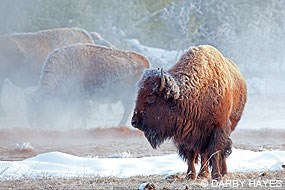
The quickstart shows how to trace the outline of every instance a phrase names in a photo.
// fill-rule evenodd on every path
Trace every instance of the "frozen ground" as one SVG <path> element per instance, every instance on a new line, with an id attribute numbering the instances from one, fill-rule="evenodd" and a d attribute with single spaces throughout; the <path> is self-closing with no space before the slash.
<path id="1" fill-rule="evenodd" d="M 101 177 L 127 177 L 143 175 L 170 175 L 184 172 L 187 167 L 186 163 L 179 158 L 177 154 L 171 154 L 162 156 L 158 156 L 137 158 L 129 158 L 131 155 L 127 153 L 120 156 L 124 158 L 93 158 L 79 157 L 60 152 L 50 152 L 20 161 L 0 161 L 0 169 L 1 173 L 0 178 L 5 179 L 14 179 L 28 176 L 32 178 L 37 177 L 49 176 L 50 177 Z M 270 151 L 256 152 L 245 150 L 234 149 L 232 154 L 227 160 L 229 172 L 244 172 L 281 171 L 282 167 L 285 163 L 285 151 Z"/>
<path id="2" fill-rule="evenodd" d="M 80 129 L 65 131 L 30 129 L 13 129 L 1 130 L 0 135 L 0 160 L 0 179 L 4 179 L 22 177 L 50 176 L 65 177 L 93 176 L 108 177 L 128 177 L 138 175 L 162 175 L 185 172 L 186 168 L 186 164 L 177 156 L 176 149 L 171 142 L 167 142 L 158 149 L 154 151 L 144 137 L 141 132 L 124 128 L 116 128 Z M 258 130 L 238 130 L 232 134 L 235 149 L 228 160 L 229 172 L 275 171 L 281 170 L 281 166 L 285 164 L 285 132 L 278 130 Z M 250 150 L 241 150 L 243 149 L 252 149 Z"/>

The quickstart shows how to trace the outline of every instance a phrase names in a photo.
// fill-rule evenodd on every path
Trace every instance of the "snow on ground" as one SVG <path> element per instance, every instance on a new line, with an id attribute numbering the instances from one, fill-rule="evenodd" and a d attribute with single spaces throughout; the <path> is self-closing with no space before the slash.
<path id="1" fill-rule="evenodd" d="M 177 173 L 186 172 L 187 166 L 177 154 L 171 154 L 163 156 L 146 157 L 138 158 L 123 157 L 121 158 L 97 158 L 79 157 L 59 152 L 48 152 L 50 153 L 41 154 L 31 158 L 26 159 L 22 161 L 0 161 L 0 179 L 4 180 L 9 179 L 15 179 L 23 177 L 33 178 L 40 177 L 106 177 L 110 176 L 123 178 L 140 175 L 151 175 L 156 174 L 167 175 Z M 282 165 L 285 164 L 285 151 L 272 151 L 256 152 L 245 150 L 234 149 L 232 154 L 227 160 L 229 172 L 273 171 L 282 170 Z M 197 170 L 200 168 L 197 165 Z"/>

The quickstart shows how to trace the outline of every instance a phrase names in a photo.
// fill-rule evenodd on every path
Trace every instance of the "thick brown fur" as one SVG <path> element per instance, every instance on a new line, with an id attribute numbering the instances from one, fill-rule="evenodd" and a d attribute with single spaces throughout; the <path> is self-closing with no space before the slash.
<path id="1" fill-rule="evenodd" d="M 201 158 L 201 170 L 199 175 L 203 177 L 207 177 L 207 159 L 212 167 L 211 175 L 213 179 L 221 179 L 221 176 L 227 173 L 226 168 L 226 158 L 231 152 L 231 144 L 230 133 L 234 130 L 241 117 L 247 98 L 247 92 L 245 80 L 236 66 L 233 62 L 223 56 L 218 50 L 211 46 L 206 45 L 191 48 L 183 55 L 177 63 L 166 72 L 161 74 L 159 70 L 147 70 L 142 77 L 138 85 L 139 88 L 136 105 L 132 121 L 133 126 L 143 131 L 150 144 L 155 148 L 169 138 L 172 138 L 179 151 L 179 155 L 188 162 L 187 178 L 196 179 L 196 172 L 194 166 L 199 154 Z M 164 79 L 166 84 L 161 88 Z"/>

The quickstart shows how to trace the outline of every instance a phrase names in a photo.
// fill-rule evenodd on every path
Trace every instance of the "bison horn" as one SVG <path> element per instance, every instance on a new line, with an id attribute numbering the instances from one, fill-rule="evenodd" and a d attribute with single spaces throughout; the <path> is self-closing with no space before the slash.
<path id="1" fill-rule="evenodd" d="M 160 91 L 162 91 L 165 87 L 166 83 L 164 73 L 163 75 L 163 70 L 161 67 L 161 77 L 160 75 L 161 80 L 161 84 L 159 90 Z"/>

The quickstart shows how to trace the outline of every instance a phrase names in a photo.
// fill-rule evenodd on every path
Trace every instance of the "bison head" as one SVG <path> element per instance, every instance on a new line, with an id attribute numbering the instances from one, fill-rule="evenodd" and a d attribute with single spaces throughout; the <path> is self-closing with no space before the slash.
<path id="1" fill-rule="evenodd" d="M 169 74 L 160 70 L 150 69 L 145 71 L 142 77 L 138 83 L 138 93 L 136 102 L 136 106 L 133 114 L 132 121 L 132 126 L 139 129 L 143 131 L 146 137 L 153 148 L 155 148 L 162 144 L 166 139 L 172 137 L 176 127 L 178 111 L 178 106 L 177 102 L 180 94 L 180 90 L 174 78 Z"/>

